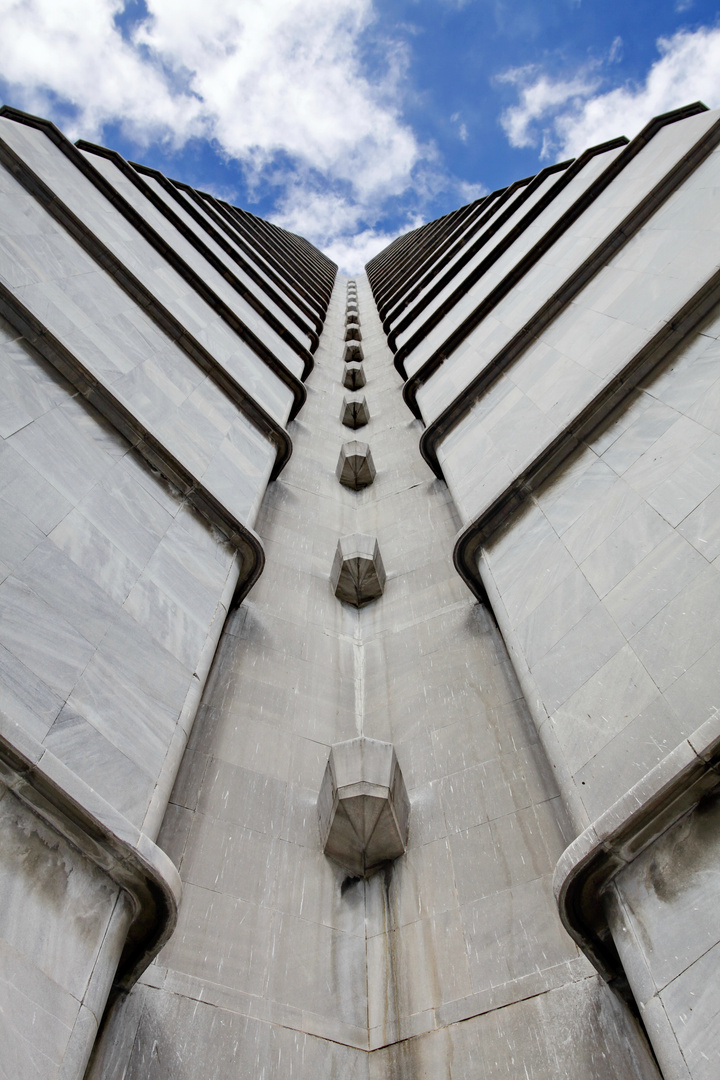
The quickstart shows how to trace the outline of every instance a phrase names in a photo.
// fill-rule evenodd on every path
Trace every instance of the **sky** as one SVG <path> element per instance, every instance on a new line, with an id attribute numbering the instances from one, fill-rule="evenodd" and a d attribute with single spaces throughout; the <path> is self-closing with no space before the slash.
<path id="1" fill-rule="evenodd" d="M 53 120 L 70 138 L 95 141 L 254 212 L 308 238 L 349 273 L 359 273 L 364 263 L 400 233 L 611 137 L 636 134 L 650 117 L 696 100 L 720 108 L 720 6 L 703 0 L 0 0 L 0 100 Z"/>

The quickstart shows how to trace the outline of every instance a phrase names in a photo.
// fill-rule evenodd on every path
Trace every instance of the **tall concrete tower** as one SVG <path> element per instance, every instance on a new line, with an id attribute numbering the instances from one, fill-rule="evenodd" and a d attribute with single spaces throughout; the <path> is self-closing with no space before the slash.
<path id="1" fill-rule="evenodd" d="M 620 138 L 509 186 L 399 238 L 350 280 L 305 240 L 96 145 L 71 143 L 50 123 L 7 108 L 0 111 L 0 335 L 2 340 L 0 618 L 0 1075 L 25 1080 L 718 1080 L 720 736 L 720 114 L 696 105 L 653 120 L 633 142 Z"/>

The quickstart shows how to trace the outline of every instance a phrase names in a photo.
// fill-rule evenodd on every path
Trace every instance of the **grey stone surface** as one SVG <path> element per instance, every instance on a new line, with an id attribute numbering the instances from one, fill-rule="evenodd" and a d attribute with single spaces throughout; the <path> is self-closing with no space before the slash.
<path id="1" fill-rule="evenodd" d="M 254 521 L 277 451 L 261 430 L 283 434 L 270 418 L 287 419 L 287 381 L 278 394 L 277 376 L 179 276 L 85 176 L 72 154 L 68 159 L 38 128 L 2 118 L 2 135 L 88 229 L 82 241 L 7 171 L 0 169 L 0 285 L 14 299 L 11 314 L 29 336 L 0 318 L 4 376 L 0 420 L 0 622 L 2 777 L 15 785 L 22 799 L 0 787 L 0 966 L 1 1066 L 8 1076 L 81 1080 L 113 980 L 126 979 L 172 927 L 180 881 L 164 853 L 153 843 L 240 570 L 236 550 L 209 520 Z M 289 344 L 199 256 L 197 249 L 104 158 L 101 171 L 152 226 L 296 372 L 304 365 Z M 262 832 L 248 827 L 226 838 L 226 853 L 265 866 Z M 198 835 L 184 821 L 164 831 L 179 860 L 197 850 Z M 251 826 L 272 806 L 268 826 L 280 828 L 286 808 L 263 789 Z M 247 891 L 236 861 L 222 882 L 241 904 Z M 258 428 L 238 406 L 253 399 L 269 414 Z M 191 876 L 201 890 L 217 867 L 208 856 Z M 196 773 L 181 772 L 193 809 L 197 804 Z M 164 305 L 181 325 L 149 317 L 148 310 Z M 95 241 L 109 245 L 113 258 L 92 259 Z M 133 896 L 132 910 L 118 899 L 118 880 Z M 117 272 L 118 259 L 136 275 L 140 286 Z M 59 362 L 53 367 L 35 346 Z M 18 752 L 36 764 L 28 770 Z"/>
<path id="2" fill-rule="evenodd" d="M 170 312 L 179 317 L 187 332 L 195 335 L 238 377 L 249 392 L 254 392 L 273 415 L 286 418 L 292 392 L 215 312 L 207 300 L 201 297 L 137 231 L 129 229 L 112 205 L 43 132 L 0 117 L 0 134 L 15 151 L 90 228 Z M 119 317 L 134 304 L 122 300 L 120 290 L 109 275 L 94 272 L 94 264 L 46 217 L 43 230 L 45 243 L 56 247 L 57 257 L 52 260 L 48 284 L 35 278 L 20 290 L 26 299 L 43 296 L 51 309 L 57 305 L 59 318 L 87 331 L 92 325 L 86 314 L 99 323 Z M 244 319 L 293 370 L 302 369 L 302 364 L 286 343 L 239 296 L 232 304 L 242 306 Z M 196 253 L 145 200 L 140 200 L 143 216 L 147 215 L 154 227 L 170 234 L 171 244 L 196 262 Z M 88 274 L 84 290 L 79 290 L 68 268 L 85 262 Z M 200 260 L 205 277 L 215 277 L 223 294 L 230 292 L 222 277 Z M 32 214 L 30 196 L 26 196 L 27 214 Z M 85 317 L 77 318 L 84 309 Z"/>
<path id="3" fill-rule="evenodd" d="M 659 838 L 614 879 L 608 900 L 609 922 L 634 993 L 643 1010 L 649 1009 L 653 1017 L 652 1039 L 660 1038 L 664 1053 L 685 1062 L 688 1076 L 709 1077 L 718 1066 L 718 1050 L 704 1042 L 704 1033 L 716 1023 L 718 994 L 717 962 L 718 940 L 715 891 L 711 885 L 717 864 L 717 824 L 719 801 L 717 790 L 704 797 L 698 806 Z"/>
<path id="4" fill-rule="evenodd" d="M 337 483 L 336 467 L 344 429 L 337 419 L 342 393 L 337 376 L 337 349 L 343 333 L 343 283 L 338 281 L 289 468 L 269 492 L 259 525 L 268 556 L 265 574 L 227 626 L 161 837 L 180 861 L 187 894 L 179 928 L 145 982 L 120 1004 L 99 1048 L 94 1080 L 158 1074 L 223 1076 L 232 1061 L 233 1075 L 397 1076 L 446 1075 L 472 1080 L 480 1060 L 488 1075 L 513 1077 L 517 1061 L 536 1080 L 583 1077 L 655 1077 L 640 1040 L 560 926 L 548 886 L 554 864 L 571 835 L 497 627 L 460 582 L 449 558 L 456 525 L 446 493 L 415 454 L 416 430 L 407 424 L 377 316 L 367 314 L 363 342 L 378 367 L 372 450 L 384 463 L 371 488 L 354 492 Z M 330 746 L 359 737 L 393 743 L 411 801 L 406 852 L 387 871 L 353 883 L 348 872 L 323 854 L 316 807 Z M 381 540 L 389 587 L 377 602 L 358 609 L 335 601 L 327 579 L 340 535 L 373 530 Z M 487 826 L 486 876 L 474 875 L 469 855 L 453 845 L 457 834 Z M 213 1045 L 203 1057 L 196 1048 L 208 1039 Z M 371 313 L 368 286 L 360 286 Z"/>
<path id="5" fill-rule="evenodd" d="M 718 118 L 708 112 L 661 128 L 417 392 L 421 414 L 429 422 L 475 377 L 668 171 L 684 161 L 688 175 L 560 312 L 528 340 L 438 448 L 446 488 L 416 452 L 420 425 L 409 416 L 368 280 L 336 281 L 287 472 L 268 487 L 274 448 L 237 414 L 236 405 L 12 177 L 0 172 L 0 199 L 21 207 L 23 232 L 7 214 L 0 270 L 6 285 L 216 498 L 260 531 L 267 560 L 264 575 L 239 607 L 231 602 L 239 566 L 229 544 L 10 327 L 0 322 L 8 373 L 0 418 L 2 732 L 45 755 L 70 796 L 84 784 L 127 832 L 156 828 L 181 759 L 159 840 L 180 868 L 186 892 L 176 932 L 135 990 L 117 1002 L 96 1047 L 89 1079 L 311 1076 L 365 1080 L 410 1077 L 658 1080 L 643 1033 L 562 928 L 550 887 L 553 870 L 566 846 L 717 709 L 719 659 L 718 321 L 709 310 L 695 329 L 673 321 L 675 311 L 717 268 L 712 202 L 719 155 L 689 159 Z M 0 793 L 8 867 L 0 876 L 2 1022 L 12 1076 L 80 1078 L 122 942 L 122 920 L 101 872 L 27 822 L 11 824 L 15 796 Z M 716 1024 L 715 807 L 708 799 L 617 876 L 612 920 L 627 974 L 667 1078 L 714 1080 L 718 1059 L 704 1034 Z M 268 306 L 285 258 L 294 310 L 320 309 L 322 256 L 272 226 L 145 177 L 157 206 L 110 159 L 96 158 L 101 174 L 194 269 L 205 265 L 192 237 L 203 237 L 230 273 L 207 272 L 210 286 L 293 364 L 298 357 L 229 284 L 238 264 L 227 252 L 251 247 Z M 509 193 L 504 220 L 465 261 L 471 216 L 462 220 L 457 246 L 412 257 L 412 315 L 397 338 L 400 346 L 443 304 L 443 318 L 405 360 L 412 375 L 621 152 L 617 146 L 587 159 L 526 229 L 514 228 L 564 174 L 553 171 Z M 41 132 L 3 118 L 0 133 L 246 390 L 282 423 L 289 414 L 285 391 L 211 309 Z M 670 326 L 678 348 L 576 447 L 535 479 L 531 469 L 629 361 Z M 474 600 L 452 564 L 456 530 L 526 476 L 527 484 L 480 555 L 492 611 Z M 384 256 L 373 290 L 404 312 L 403 242 Z M 372 374 L 367 400 L 344 400 L 338 357 L 356 389 L 363 356 Z M 366 444 L 343 443 L 345 427 L 370 420 L 378 475 Z M 382 776 L 346 767 L 359 747 L 379 752 Z M 298 326 L 278 303 L 272 310 L 296 339 Z M 494 251 L 500 257 L 465 288 L 464 281 Z M 447 266 L 458 271 L 432 298 L 428 293 Z M 415 239 L 453 229 L 453 215 Z"/>
<path id="6" fill-rule="evenodd" d="M 713 654 L 720 631 L 715 602 L 717 565 L 707 556 L 696 532 L 693 544 L 651 506 L 652 492 L 678 471 L 704 438 L 686 415 L 717 377 L 717 318 L 712 318 L 701 335 L 688 337 L 672 358 L 572 462 L 541 489 L 535 508 L 525 510 L 503 535 L 487 546 L 486 559 L 538 690 L 588 813 L 595 817 L 695 727 L 698 717 L 706 714 L 717 691 Z M 534 575 L 522 565 L 532 547 Z M 699 491 L 694 497 L 705 507 L 709 498 Z M 705 510 L 706 533 L 713 533 Z"/>
<path id="7" fill-rule="evenodd" d="M 333 590 L 338 599 L 359 608 L 364 606 L 381 596 L 385 588 L 386 575 L 377 539 L 366 534 L 355 533 L 341 538 L 338 543 L 330 574 L 330 578 Z"/>
<path id="8" fill-rule="evenodd" d="M 119 955 L 102 956 L 102 946 L 118 895 L 118 886 L 32 813 L 13 793 L 0 786 L 0 1044 L 2 1048 L 2 1065 L 8 1076 L 38 1080 L 55 1076 L 81 1077 L 99 1021 L 82 1003 L 91 986 L 94 972 L 108 978 L 98 1012 L 103 1008 Z M 75 1065 L 74 1071 L 62 1073 L 64 1060 Z"/>

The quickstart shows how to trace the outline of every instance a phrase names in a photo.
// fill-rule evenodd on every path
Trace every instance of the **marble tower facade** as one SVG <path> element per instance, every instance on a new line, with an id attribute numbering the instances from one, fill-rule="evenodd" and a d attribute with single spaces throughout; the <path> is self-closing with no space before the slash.
<path id="1" fill-rule="evenodd" d="M 71 143 L 50 123 L 7 108 L 0 110 L 0 333 L 2 337 L 0 619 L 0 1074 L 20 1080 L 268 1080 L 287 1077 L 362 1080 L 716 1080 L 720 1068 L 718 862 L 720 703 L 720 114 L 697 105 L 654 119 L 634 141 L 614 140 L 502 189 L 397 239 L 352 281 L 303 239 L 98 146 Z"/>

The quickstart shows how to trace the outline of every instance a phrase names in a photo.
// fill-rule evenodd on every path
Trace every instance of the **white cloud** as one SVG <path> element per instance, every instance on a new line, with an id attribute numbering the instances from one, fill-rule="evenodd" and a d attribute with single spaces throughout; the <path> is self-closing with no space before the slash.
<path id="1" fill-rule="evenodd" d="M 337 263 L 342 272 L 351 275 L 362 273 L 365 265 L 370 259 L 381 251 L 401 233 L 386 233 L 372 229 L 365 229 L 358 233 L 337 237 L 322 248 L 330 258 Z M 402 229 L 403 233 L 416 226 L 421 222 L 416 221 Z"/>
<path id="2" fill-rule="evenodd" d="M 527 85 L 522 85 L 520 91 L 520 103 L 507 109 L 501 118 L 502 125 L 512 146 L 522 148 L 537 145 L 539 140 L 538 122 L 557 115 L 560 108 L 570 108 L 582 101 L 598 86 L 598 79 L 581 74 L 572 79 L 554 81 L 543 74 Z M 502 76 L 502 81 L 520 83 L 526 78 L 527 68 L 518 72 L 509 72 Z"/>
<path id="3" fill-rule="evenodd" d="M 720 106 L 720 28 L 702 28 L 694 32 L 680 31 L 671 37 L 657 40 L 659 59 L 653 64 L 641 85 L 629 84 L 599 93 L 601 76 L 597 65 L 587 66 L 570 79 L 556 80 L 530 69 L 505 73 L 502 80 L 518 84 L 520 101 L 503 114 L 501 121 L 511 144 L 515 146 L 541 145 L 541 156 L 546 158 L 572 156 L 591 146 L 621 135 L 634 136 L 652 117 L 701 99 L 711 108 Z M 617 54 L 615 41 L 608 60 L 612 62 Z"/>
<path id="4" fill-rule="evenodd" d="M 620 36 L 616 36 L 613 41 L 608 56 L 608 63 L 617 63 L 622 59 L 623 53 L 623 41 Z"/>
<path id="5" fill-rule="evenodd" d="M 458 137 L 464 144 L 468 141 L 469 133 L 466 123 L 461 118 L 461 114 L 458 112 L 454 112 L 450 117 L 450 122 L 456 125 Z"/>
<path id="6" fill-rule="evenodd" d="M 113 20 L 124 5 L 116 0 L 0 0 L 0 29 L 3 43 L 2 74 L 16 101 L 28 108 L 48 114 L 54 110 L 56 97 L 80 110 L 74 133 L 97 138 L 104 123 L 121 117 L 128 131 L 148 141 L 163 135 L 177 144 L 202 131 L 201 102 L 185 89 L 173 87 L 160 65 L 149 62 L 135 47 L 124 41 Z"/>
<path id="7" fill-rule="evenodd" d="M 458 182 L 457 189 L 463 205 L 467 203 L 472 202 L 488 194 L 488 188 L 484 185 L 480 183 Z"/>
<path id="8" fill-rule="evenodd" d="M 313 240 L 342 236 L 362 221 L 375 221 L 386 199 L 414 188 L 417 168 L 433 156 L 401 118 L 402 84 L 407 58 L 399 44 L 385 41 L 382 69 L 366 73 L 361 60 L 362 38 L 375 17 L 371 0 L 205 0 L 147 0 L 147 15 L 123 33 L 118 24 L 125 13 L 125 0 L 0 0 L 0 34 L 3 44 L 2 72 L 12 103 L 56 119 L 70 136 L 101 140 L 104 125 L 118 122 L 128 136 L 142 146 L 159 140 L 176 149 L 195 137 L 213 140 L 222 155 L 240 162 L 251 185 L 271 181 L 279 192 L 278 216 L 290 222 L 302 219 L 304 235 Z M 74 118 L 68 123 L 68 106 Z"/>

